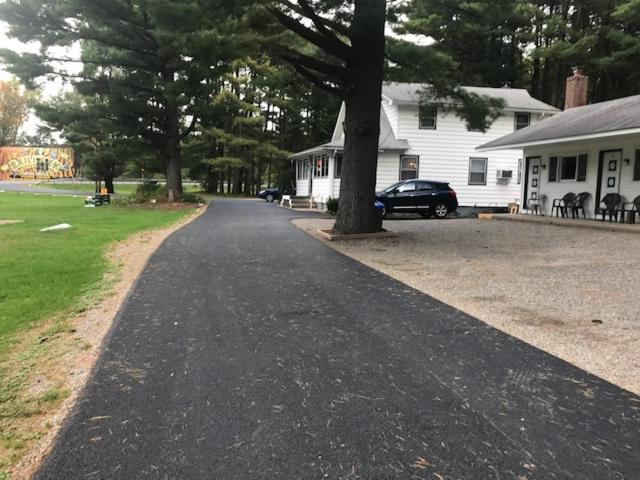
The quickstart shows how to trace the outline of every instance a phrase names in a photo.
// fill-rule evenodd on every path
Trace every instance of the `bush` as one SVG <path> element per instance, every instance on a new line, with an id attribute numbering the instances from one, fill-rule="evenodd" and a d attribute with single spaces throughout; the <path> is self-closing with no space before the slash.
<path id="1" fill-rule="evenodd" d="M 147 181 L 139 185 L 131 197 L 133 203 L 150 203 L 154 200 L 158 203 L 166 203 L 168 200 L 168 192 L 165 186 L 157 184 L 156 182 L 151 182 Z"/>
<path id="2" fill-rule="evenodd" d="M 329 198 L 326 204 L 328 212 L 333 215 L 337 214 L 337 213 L 339 206 L 339 199 L 337 198 Z"/>
<path id="3" fill-rule="evenodd" d="M 180 202 L 185 203 L 189 203 L 196 204 L 205 203 L 205 200 L 200 196 L 196 194 L 187 192 L 184 192 L 181 196 L 179 200 Z"/>

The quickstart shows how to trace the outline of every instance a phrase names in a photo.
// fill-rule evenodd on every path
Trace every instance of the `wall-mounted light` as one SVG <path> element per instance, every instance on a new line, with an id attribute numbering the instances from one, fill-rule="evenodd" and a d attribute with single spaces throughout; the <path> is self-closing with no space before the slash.
<path id="1" fill-rule="evenodd" d="M 625 158 L 624 161 L 624 162 L 626 165 L 630 165 L 631 162 L 629 158 Z"/>
<path id="2" fill-rule="evenodd" d="M 543 170 L 546 170 L 547 166 L 546 164 L 542 164 L 541 167 Z"/>

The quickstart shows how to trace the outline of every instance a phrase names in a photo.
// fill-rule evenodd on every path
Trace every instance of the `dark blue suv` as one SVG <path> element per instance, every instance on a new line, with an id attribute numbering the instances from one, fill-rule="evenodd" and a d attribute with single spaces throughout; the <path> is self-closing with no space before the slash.
<path id="1" fill-rule="evenodd" d="M 390 186 L 381 192 L 376 192 L 376 200 L 385 205 L 384 215 L 394 212 L 399 213 L 417 213 L 426 218 L 434 216 L 438 218 L 444 218 L 450 213 L 455 211 L 458 207 L 456 192 L 446 182 L 416 179 L 418 180 L 405 180 Z"/>

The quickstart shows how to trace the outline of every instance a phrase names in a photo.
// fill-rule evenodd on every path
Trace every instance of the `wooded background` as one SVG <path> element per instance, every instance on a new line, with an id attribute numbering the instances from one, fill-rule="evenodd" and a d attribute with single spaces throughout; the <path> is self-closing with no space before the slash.
<path id="1" fill-rule="evenodd" d="M 75 148 L 85 173 L 105 179 L 110 187 L 117 175 L 166 174 L 177 195 L 181 192 L 179 177 L 186 175 L 199 180 L 206 191 L 252 195 L 263 186 L 279 185 L 287 191 L 292 185 L 293 176 L 287 155 L 330 140 L 341 99 L 322 88 L 332 85 L 319 78 L 311 63 L 325 60 L 326 54 L 309 39 L 293 33 L 273 11 L 305 14 L 304 5 L 314 8 L 340 35 L 352 2 L 333 0 L 299 2 L 226 0 L 158 0 L 146 3 L 121 0 L 72 0 L 60 2 L 10 0 L 0 6 L 0 17 L 10 25 L 10 34 L 23 41 L 39 41 L 43 47 L 38 54 L 20 54 L 2 49 L 0 56 L 8 69 L 30 88 L 53 76 L 66 78 L 73 88 L 58 97 L 37 103 L 34 110 L 48 125 L 33 142 L 49 142 L 51 130 L 61 130 L 64 140 Z M 525 88 L 536 98 L 561 108 L 565 81 L 574 66 L 582 66 L 591 79 L 589 98 L 594 102 L 640 93 L 640 0 L 525 1 L 517 0 L 466 1 L 446 0 L 387 1 L 388 31 L 385 72 L 386 80 L 430 82 L 436 85 L 468 85 Z M 81 48 L 81 59 L 66 58 L 59 48 L 76 44 Z M 11 101 L 6 94 L 0 103 Z M 80 70 L 68 66 L 80 63 Z"/>

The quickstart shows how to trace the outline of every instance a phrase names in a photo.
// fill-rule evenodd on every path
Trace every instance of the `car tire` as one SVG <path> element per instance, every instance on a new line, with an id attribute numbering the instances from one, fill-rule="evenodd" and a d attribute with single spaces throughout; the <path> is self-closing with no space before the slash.
<path id="1" fill-rule="evenodd" d="M 383 204 L 384 206 L 382 210 L 382 218 L 385 219 L 386 219 L 389 213 L 388 209 L 386 205 L 387 204 Z"/>
<path id="2" fill-rule="evenodd" d="M 271 194 L 267 194 L 266 199 L 267 202 L 269 203 L 273 203 L 274 201 L 274 196 Z"/>
<path id="3" fill-rule="evenodd" d="M 435 217 L 439 219 L 443 219 L 448 215 L 449 211 L 449 209 L 447 205 L 443 203 L 438 203 L 434 209 Z"/>

